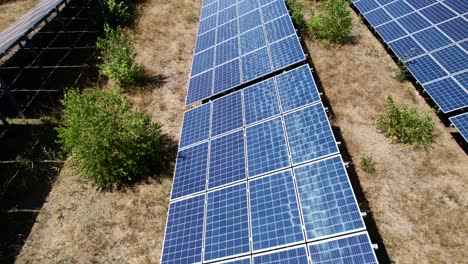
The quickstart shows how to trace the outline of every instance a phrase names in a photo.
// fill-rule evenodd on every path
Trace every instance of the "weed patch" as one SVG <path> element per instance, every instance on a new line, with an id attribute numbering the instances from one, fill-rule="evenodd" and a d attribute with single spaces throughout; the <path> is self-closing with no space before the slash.
<path id="1" fill-rule="evenodd" d="M 310 20 L 309 29 L 310 34 L 321 40 L 332 43 L 344 43 L 349 39 L 352 27 L 352 19 L 351 14 L 348 8 L 348 2 L 345 0 L 327 0 L 322 3 L 319 9 Z"/>

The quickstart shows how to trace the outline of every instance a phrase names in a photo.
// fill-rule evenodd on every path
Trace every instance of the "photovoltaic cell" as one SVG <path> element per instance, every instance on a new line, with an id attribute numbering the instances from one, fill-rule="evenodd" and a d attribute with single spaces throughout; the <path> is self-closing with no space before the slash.
<path id="1" fill-rule="evenodd" d="M 179 147 L 181 148 L 209 138 L 210 123 L 211 107 L 209 104 L 206 104 L 185 112 L 184 117 Z"/>
<path id="2" fill-rule="evenodd" d="M 244 132 L 241 130 L 224 136 L 211 141 L 210 154 L 210 166 L 208 182 L 208 188 L 213 188 L 238 181 L 242 180 L 246 180 L 246 171 L 244 141 Z"/>
<path id="3" fill-rule="evenodd" d="M 238 34 L 238 28 L 237 24 L 238 24 L 237 20 L 233 20 L 222 25 L 217 28 L 217 43 L 220 43 L 224 41 L 232 38 Z"/>
<path id="4" fill-rule="evenodd" d="M 452 123 L 458 130 L 465 140 L 466 141 L 468 142 L 468 113 L 465 113 L 463 114 L 449 118 Z"/>
<path id="5" fill-rule="evenodd" d="M 288 10 L 287 9 L 284 1 L 282 0 L 276 0 L 278 1 L 274 1 L 271 3 L 262 7 L 262 13 L 264 21 L 264 23 L 266 23 L 274 19 L 284 15 L 288 14 Z"/>
<path id="6" fill-rule="evenodd" d="M 388 23 L 375 28 L 379 34 L 386 42 L 390 42 L 394 40 L 404 36 L 407 34 L 396 22 L 392 21 Z"/>
<path id="7" fill-rule="evenodd" d="M 418 9 L 426 7 L 429 5 L 436 3 L 439 0 L 405 0 L 405 1 L 416 9 Z"/>
<path id="8" fill-rule="evenodd" d="M 161 262 L 165 264 L 168 263 L 201 263 L 203 231 L 205 194 L 199 196 L 176 202 L 170 204 L 168 215 L 163 252 Z"/>
<path id="9" fill-rule="evenodd" d="M 197 53 L 207 49 L 215 45 L 216 30 L 212 30 L 198 37 L 197 40 L 195 48 L 195 53 Z"/>
<path id="10" fill-rule="evenodd" d="M 393 42 L 389 43 L 389 46 L 401 60 L 406 60 L 417 56 L 425 53 L 425 52 L 421 47 L 411 36 L 407 36 L 407 37 L 402 38 Z"/>
<path id="11" fill-rule="evenodd" d="M 242 65 L 243 81 L 246 82 L 267 74 L 272 71 L 271 67 L 270 60 L 267 48 L 263 48 L 243 56 L 242 61 Z"/>
<path id="12" fill-rule="evenodd" d="M 259 10 L 255 10 L 255 11 L 249 13 L 239 18 L 239 27 L 240 33 L 242 33 L 259 26 L 262 25 L 261 16 L 260 17 L 260 12 Z"/>
<path id="13" fill-rule="evenodd" d="M 460 82 L 463 87 L 468 87 L 468 72 L 463 72 L 465 73 L 458 74 L 454 76 L 457 81 Z"/>
<path id="14" fill-rule="evenodd" d="M 385 6 L 384 8 L 393 18 L 397 18 L 407 14 L 415 10 L 404 1 L 402 0 L 398 0 Z"/>
<path id="15" fill-rule="evenodd" d="M 237 92 L 213 101 L 212 127 L 211 137 L 213 137 L 232 130 L 243 127 L 242 104 L 241 92 Z"/>
<path id="16" fill-rule="evenodd" d="M 236 18 L 237 16 L 237 9 L 235 5 L 232 6 L 228 8 L 226 7 L 222 7 L 220 1 L 220 10 L 223 10 L 219 12 L 218 19 L 218 25 L 221 25 Z M 230 2 L 229 0 L 227 1 L 223 1 L 226 2 Z"/>
<path id="17" fill-rule="evenodd" d="M 359 10 L 361 13 L 365 13 L 374 9 L 378 8 L 380 5 L 374 0 L 362 0 L 360 1 L 355 3 L 355 5 Z"/>
<path id="18" fill-rule="evenodd" d="M 214 90 L 216 93 L 224 91 L 228 89 L 241 83 L 241 75 L 240 71 L 239 58 L 229 62 L 222 65 L 217 66 L 215 69 Z"/>
<path id="19" fill-rule="evenodd" d="M 203 19 L 212 15 L 216 13 L 217 11 L 218 6 L 216 2 L 209 5 L 203 7 L 202 9 L 200 18 Z"/>
<path id="20" fill-rule="evenodd" d="M 293 35 L 270 45 L 270 50 L 274 69 L 276 70 L 284 68 L 305 59 L 305 55 L 304 54 L 297 35 Z"/>
<path id="21" fill-rule="evenodd" d="M 426 30 L 417 33 L 412 36 L 428 51 L 430 51 L 441 47 L 450 44 L 451 42 L 448 38 L 443 35 L 440 31 L 433 27 Z"/>
<path id="22" fill-rule="evenodd" d="M 273 43 L 288 36 L 295 34 L 295 30 L 291 22 L 291 17 L 290 19 L 289 15 L 285 15 L 266 24 L 265 26 L 267 34 L 268 41 L 269 43 Z"/>
<path id="23" fill-rule="evenodd" d="M 455 45 L 432 53 L 433 57 L 446 69 L 452 74 L 463 70 L 468 69 L 468 54 L 459 47 Z"/>
<path id="24" fill-rule="evenodd" d="M 366 13 L 366 18 L 373 27 L 375 27 L 392 20 L 392 18 L 387 12 L 382 9 L 377 9 L 373 11 L 372 11 L 367 14 Z"/>
<path id="25" fill-rule="evenodd" d="M 200 21 L 198 32 L 198 35 L 200 35 L 206 32 L 215 28 L 217 23 L 217 16 L 214 15 Z"/>
<path id="26" fill-rule="evenodd" d="M 341 263 L 348 263 L 371 264 L 378 263 L 367 233 L 358 233 L 356 234 L 342 238 L 320 241 L 322 242 L 315 243 L 309 246 L 312 262 L 318 264 Z"/>
<path id="27" fill-rule="evenodd" d="M 176 165 L 172 190 L 171 199 L 181 198 L 181 197 L 203 191 L 205 191 L 206 180 L 207 176 L 208 156 L 208 143 L 204 143 L 183 150 L 179 150 L 177 157 Z"/>
<path id="28" fill-rule="evenodd" d="M 330 158 L 322 160 L 299 167 L 294 168 L 299 193 L 299 197 L 308 241 L 342 233 L 356 231 L 365 228 L 356 199 L 352 190 L 346 170 L 342 161 L 341 156 L 335 156 Z"/>
<path id="29" fill-rule="evenodd" d="M 338 153 L 338 149 L 330 126 L 322 104 L 319 103 L 291 113 L 284 116 L 284 120 L 286 128 L 293 164 L 297 164 L 336 153 Z"/>
<path id="30" fill-rule="evenodd" d="M 208 193 L 206 220 L 205 249 L 204 259 L 207 261 L 223 258 L 229 256 L 233 256 L 249 252 L 249 232 L 246 183 L 233 186 Z"/>
<path id="31" fill-rule="evenodd" d="M 193 65 L 191 73 L 192 76 L 196 75 L 200 73 L 208 70 L 212 68 L 214 64 L 214 48 L 211 48 L 206 50 L 195 55 L 193 61 Z"/>
<path id="32" fill-rule="evenodd" d="M 206 98 L 210 96 L 212 92 L 211 87 L 212 87 L 213 79 L 213 74 L 212 70 L 207 72 L 203 73 L 190 79 L 189 84 L 186 101 L 188 105 L 198 101 Z"/>
<path id="33" fill-rule="evenodd" d="M 239 57 L 239 51 L 238 40 L 237 38 L 233 38 L 220 44 L 216 47 L 216 65 L 222 64 L 226 62 L 234 59 Z"/>
<path id="34" fill-rule="evenodd" d="M 242 54 L 246 54 L 252 51 L 260 48 L 265 46 L 266 44 L 265 37 L 263 29 L 263 27 L 259 27 L 240 35 L 241 48 Z"/>
<path id="35" fill-rule="evenodd" d="M 235 7 L 236 1 L 228 0 L 219 0 L 219 10 L 222 10 L 227 8 L 233 6 Z"/>
<path id="36" fill-rule="evenodd" d="M 421 30 L 430 26 L 431 26 L 431 23 L 430 23 L 419 14 L 416 12 L 402 17 L 398 19 L 398 21 L 403 28 L 406 29 L 407 32 L 412 33 Z"/>
<path id="37" fill-rule="evenodd" d="M 246 258 L 233 260 L 231 261 L 224 261 L 221 263 L 226 264 L 250 264 L 251 262 L 251 258 L 249 257 Z"/>
<path id="38" fill-rule="evenodd" d="M 436 4 L 420 10 L 418 11 L 433 23 L 436 24 L 440 23 L 456 16 L 457 14 L 453 12 L 448 8 L 444 5 L 440 3 Z M 418 1 L 420 0 L 415 0 Z"/>
<path id="39" fill-rule="evenodd" d="M 306 249 L 303 247 L 296 248 L 278 251 L 274 251 L 270 253 L 262 255 L 254 256 L 254 264 L 264 263 L 267 264 L 281 264 L 285 263 L 292 264 L 309 264 Z"/>
<path id="40" fill-rule="evenodd" d="M 461 87 L 451 78 L 447 78 L 427 85 L 426 84 L 424 88 L 445 114 L 446 113 L 468 106 L 468 93 Z"/>
<path id="41" fill-rule="evenodd" d="M 258 8 L 258 4 L 257 0 L 244 0 L 239 2 L 238 3 L 238 8 L 239 16 L 241 16 L 254 10 Z"/>
<path id="42" fill-rule="evenodd" d="M 283 113 L 305 105 L 320 100 L 320 97 L 311 72 L 307 64 L 278 76 L 277 75 L 277 80 L 278 90 L 280 97 Z"/>
<path id="43" fill-rule="evenodd" d="M 254 123 L 279 114 L 279 110 L 278 99 L 276 94 L 275 83 L 273 77 L 262 82 L 253 85 L 243 90 L 244 95 L 245 121 L 247 125 Z"/>
<path id="44" fill-rule="evenodd" d="M 282 123 L 280 118 L 275 118 L 275 119 L 261 123 L 251 127 L 248 127 L 246 131 L 247 141 L 248 165 L 248 169 L 249 177 L 251 177 L 269 172 L 289 166 L 289 159 L 287 147 L 283 131 Z"/>
<path id="45" fill-rule="evenodd" d="M 428 55 L 409 61 L 407 64 L 408 69 L 413 75 L 419 83 L 423 84 L 430 81 L 440 78 L 446 75 L 446 72 Z"/>
<path id="46" fill-rule="evenodd" d="M 453 9 L 460 14 L 464 14 L 468 12 L 468 3 L 464 1 L 454 0 L 445 0 L 443 3 Z"/>
<path id="47" fill-rule="evenodd" d="M 250 200 L 252 231 L 253 250 L 255 251 L 282 246 L 299 242 L 305 242 L 302 231 L 302 227 L 301 223 L 292 174 L 291 170 L 288 170 L 251 181 L 249 186 Z"/>
<path id="48" fill-rule="evenodd" d="M 452 39 L 455 41 L 460 41 L 468 38 L 468 21 L 460 17 L 459 16 L 458 18 L 451 20 L 437 26 L 439 28 L 445 33 Z"/>

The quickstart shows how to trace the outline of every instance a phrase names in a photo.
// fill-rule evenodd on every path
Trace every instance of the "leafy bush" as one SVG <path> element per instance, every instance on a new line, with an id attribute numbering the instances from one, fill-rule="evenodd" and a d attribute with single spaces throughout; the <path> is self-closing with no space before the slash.
<path id="1" fill-rule="evenodd" d="M 294 0 L 288 0 L 286 3 L 291 13 L 292 20 L 294 24 L 299 30 L 303 36 L 307 36 L 309 35 L 308 28 L 306 21 L 304 18 L 303 9 L 304 5 L 301 3 L 299 3 Z"/>
<path id="2" fill-rule="evenodd" d="M 59 140 L 66 152 L 72 154 L 76 163 L 86 176 L 90 178 L 96 186 L 106 189 L 134 182 L 139 176 L 150 171 L 153 166 L 158 165 L 161 159 L 160 126 L 151 122 L 151 117 L 145 113 L 131 110 L 132 106 L 129 100 L 118 91 L 104 91 L 98 90 L 86 91 L 81 94 L 75 90 L 71 90 L 65 95 L 64 102 L 63 123 L 58 127 Z"/>
<path id="3" fill-rule="evenodd" d="M 360 167 L 366 172 L 370 173 L 375 171 L 375 167 L 373 158 L 370 156 L 362 156 L 360 160 Z"/>
<path id="4" fill-rule="evenodd" d="M 327 0 L 321 4 L 318 12 L 313 16 L 309 24 L 309 32 L 317 38 L 333 43 L 342 43 L 348 40 L 352 29 L 352 19 L 351 14 L 348 8 L 348 2 L 345 0 Z"/>
<path id="5" fill-rule="evenodd" d="M 431 118 L 427 113 L 421 112 L 414 108 L 404 105 L 396 105 L 391 97 L 389 97 L 385 112 L 380 116 L 377 122 L 377 127 L 380 132 L 384 133 L 385 136 L 403 144 L 412 144 L 410 145 L 420 144 L 428 147 L 434 140 L 434 124 Z"/>
<path id="6" fill-rule="evenodd" d="M 101 62 L 97 65 L 101 74 L 108 76 L 111 79 L 115 80 L 120 87 L 125 88 L 129 86 L 134 85 L 142 79 L 144 74 L 143 67 L 135 62 L 136 54 L 134 50 L 134 43 L 132 37 L 127 37 L 120 27 L 113 29 L 109 26 L 105 24 L 105 34 L 104 38 L 98 38 L 97 44 L 100 54 L 99 58 Z"/>
<path id="7" fill-rule="evenodd" d="M 130 19 L 130 13 L 128 7 L 124 2 L 117 0 L 91 0 L 90 5 L 91 3 L 91 8 L 89 9 L 91 13 L 93 18 L 101 25 L 107 24 L 113 28 L 124 25 L 128 23 Z"/>

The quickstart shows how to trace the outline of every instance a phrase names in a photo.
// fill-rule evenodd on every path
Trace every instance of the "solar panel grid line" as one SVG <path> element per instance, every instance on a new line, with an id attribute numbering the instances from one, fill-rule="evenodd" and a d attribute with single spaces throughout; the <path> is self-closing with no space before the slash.
<path id="1" fill-rule="evenodd" d="M 336 237 L 340 237 L 344 235 L 366 230 L 366 226 L 362 217 L 359 205 L 345 165 L 344 164 L 341 154 L 336 154 L 336 155 L 328 157 L 296 166 L 293 167 L 297 184 L 298 201 L 301 206 L 306 202 L 302 197 L 304 195 L 315 195 L 309 193 L 313 190 L 310 190 L 301 192 L 300 187 L 298 172 L 308 167 L 313 168 L 312 166 L 321 166 L 328 162 L 335 162 L 339 158 L 339 163 L 333 169 L 338 171 L 340 170 L 345 174 L 339 175 L 335 172 L 326 171 L 320 170 L 322 167 L 315 167 L 318 171 L 315 173 L 322 173 L 315 176 L 328 177 L 333 177 L 337 178 L 341 176 L 345 181 L 340 183 L 334 182 L 335 185 L 339 187 L 341 192 L 346 192 L 347 197 L 343 197 L 340 199 L 352 199 L 351 204 L 343 205 L 348 210 L 354 210 L 349 206 L 354 206 L 356 210 L 354 213 L 358 219 L 353 221 L 356 226 L 340 232 L 330 232 L 327 234 L 317 234 L 318 228 L 323 228 L 322 223 L 310 222 L 307 220 L 304 214 L 304 210 L 300 212 L 304 222 L 304 228 L 306 232 L 306 239 L 307 243 Z M 317 204 L 317 197 L 313 197 L 314 205 L 320 207 L 320 212 L 322 216 L 323 210 L 332 210 L 332 208 L 323 208 L 322 204 L 323 204 L 333 201 L 329 197 L 325 197 L 326 202 L 321 201 L 321 205 Z M 326 188 L 324 187 L 330 188 L 321 183 L 317 182 L 313 182 L 308 179 L 309 183 L 315 186 L 314 188 Z M 323 182 L 328 182 L 333 183 L 332 179 L 323 179 Z M 342 214 L 341 220 L 347 219 L 350 223 L 349 215 L 345 218 Z M 324 167 L 326 170 L 330 170 L 330 163 Z M 330 219 L 326 220 L 322 218 L 320 220 L 329 223 Z M 313 208 L 308 208 L 308 212 L 312 213 Z M 306 226 L 314 226 L 311 229 Z M 329 174 L 331 175 L 323 175 L 323 173 Z M 341 225 L 349 225 L 347 224 L 341 223 Z M 303 172 L 311 171 L 309 169 Z M 338 202 L 336 206 L 340 206 Z M 315 192 L 319 190 L 314 189 Z M 338 200 L 335 196 L 334 199 Z M 309 234 L 315 234 L 312 236 Z"/>
<path id="2" fill-rule="evenodd" d="M 454 78 L 451 76 L 447 76 L 447 78 L 444 78 L 439 81 L 430 84 L 426 84 L 423 88 L 436 103 L 443 113 L 448 113 L 457 110 L 462 109 L 468 106 L 468 93 L 464 87 Z"/>
<path id="3" fill-rule="evenodd" d="M 266 45 L 268 53 L 270 64 L 270 68 L 272 69 L 274 68 L 272 58 L 269 44 L 266 30 L 265 25 L 265 20 L 263 14 L 263 9 L 261 8 L 259 8 L 261 21 L 262 21 L 262 25 L 263 33 L 266 43 Z M 259 6 L 260 6 L 260 1 L 257 1 Z"/>
<path id="4" fill-rule="evenodd" d="M 455 12 L 456 14 L 463 15 L 467 13 L 462 14 L 458 11 L 453 8 L 452 6 L 448 5 L 447 6 L 447 1 L 443 1 L 440 3 L 449 9 L 453 12 Z"/>
<path id="5" fill-rule="evenodd" d="M 327 263 L 327 264 L 334 263 L 350 263 L 369 264 L 378 263 L 378 260 L 375 251 L 372 246 L 371 240 L 367 231 L 363 231 L 337 237 L 314 242 L 306 244 L 309 250 L 312 263 L 322 264 Z M 334 244 L 340 241 L 343 245 L 346 240 L 346 247 L 340 247 L 337 251 L 335 248 L 327 247 L 326 245 Z M 366 247 L 364 249 L 358 246 Z M 326 259 L 321 259 L 322 256 Z"/>
<path id="6" fill-rule="evenodd" d="M 281 249 L 264 252 L 252 255 L 252 264 L 265 264 L 267 263 L 272 264 L 280 264 L 284 263 L 293 264 L 310 264 L 309 250 L 305 244 L 300 245 L 288 247 Z"/>
<path id="7" fill-rule="evenodd" d="M 441 50 L 455 46 L 457 46 L 461 48 L 460 43 L 464 41 L 460 41 L 460 42 L 451 43 L 433 50 L 419 54 L 410 58 L 406 60 L 408 62 L 417 59 L 426 55 L 428 55 Z M 421 47 L 424 49 L 424 47 L 420 46 Z M 413 39 L 415 42 L 417 41 Z M 400 58 L 403 59 L 405 58 Z M 419 43 L 418 44 L 419 46 Z"/>

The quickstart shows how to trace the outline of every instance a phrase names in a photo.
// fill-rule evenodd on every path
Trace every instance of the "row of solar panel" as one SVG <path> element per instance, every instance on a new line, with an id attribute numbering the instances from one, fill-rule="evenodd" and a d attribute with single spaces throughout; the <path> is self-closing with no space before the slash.
<path id="1" fill-rule="evenodd" d="M 464 113 L 456 116 L 451 117 L 450 120 L 452 123 L 458 130 L 465 140 L 467 143 L 468 141 L 468 113 Z"/>
<path id="2" fill-rule="evenodd" d="M 468 75 L 467 71 L 468 67 L 468 2 L 453 0 L 438 1 L 434 0 L 394 0 L 390 1 L 380 0 L 360 0 L 353 1 L 355 5 L 383 39 L 395 53 L 401 61 L 405 61 L 409 70 L 445 114 L 468 106 Z"/>
<path id="3" fill-rule="evenodd" d="M 233 5 L 218 12 L 217 8 L 223 6 L 221 1 L 212 3 L 202 9 L 202 15 L 209 16 L 201 20 L 198 34 L 186 101 L 187 105 L 200 101 L 229 90 L 238 86 L 294 64 L 305 60 L 305 56 L 289 15 L 283 0 L 278 0 L 266 2 L 261 6 L 262 1 L 252 0 L 232 1 Z M 213 12 L 203 11 L 209 9 Z"/>
<path id="4" fill-rule="evenodd" d="M 341 156 L 338 155 L 268 175 L 185 199 L 171 202 L 169 212 L 162 259 L 162 263 L 194 263 L 203 261 L 208 262 L 302 244 L 366 229 L 345 168 Z M 331 262 L 335 257 L 368 260 L 359 263 L 377 263 L 368 239 L 363 244 L 366 248 L 365 253 L 359 250 L 346 253 L 346 247 L 336 246 L 336 254 L 325 253 L 321 250 L 310 250 L 314 261 L 314 253 Z"/>

